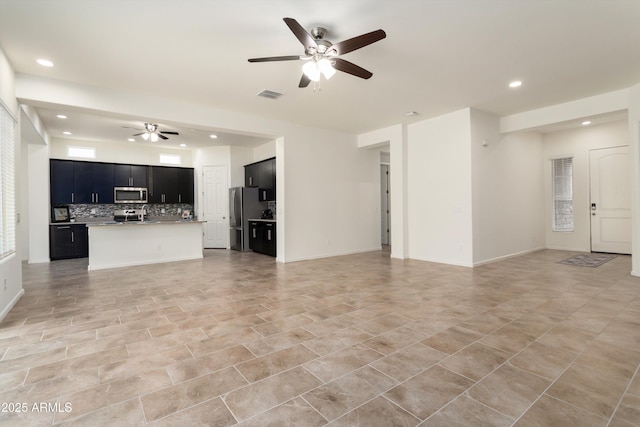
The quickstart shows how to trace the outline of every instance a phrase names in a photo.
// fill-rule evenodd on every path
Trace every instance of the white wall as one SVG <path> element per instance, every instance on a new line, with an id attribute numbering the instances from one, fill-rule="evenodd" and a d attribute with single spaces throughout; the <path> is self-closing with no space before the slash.
<path id="1" fill-rule="evenodd" d="M 21 254 L 21 243 L 20 234 L 17 234 L 17 244 L 16 253 L 0 260 L 0 320 L 4 317 L 24 292 L 22 287 Z M 2 50 L 0 48 L 0 101 L 2 101 L 17 120 L 19 119 L 18 104 L 15 95 L 15 75 L 13 70 Z M 21 155 L 20 140 L 20 126 L 18 122 L 15 128 L 16 140 L 15 167 L 16 175 L 16 205 L 19 210 L 22 205 L 20 194 L 24 194 L 19 169 Z M 19 215 L 23 213 L 18 211 Z"/>
<path id="2" fill-rule="evenodd" d="M 50 215 L 49 192 L 42 194 L 44 189 L 48 190 L 50 178 L 49 173 L 49 154 L 48 145 L 34 144 L 29 144 L 27 161 L 28 169 L 28 208 L 27 216 L 29 225 L 28 238 L 29 251 L 28 258 L 29 263 L 40 263 L 49 261 L 49 225 Z"/>
<path id="3" fill-rule="evenodd" d="M 545 222 L 546 244 L 548 248 L 580 251 L 590 251 L 590 209 L 589 202 L 590 198 L 589 189 L 589 151 L 593 149 L 625 145 L 629 145 L 629 129 L 626 120 L 598 125 L 592 125 L 570 130 L 548 133 L 543 136 L 544 143 L 543 162 L 544 166 L 545 210 Z M 573 156 L 574 232 L 552 232 L 552 215 L 551 158 Z"/>
<path id="4" fill-rule="evenodd" d="M 473 227 L 474 265 L 480 264 L 545 248 L 544 227 L 544 204 L 542 150 L 542 138 L 540 134 L 531 132 L 504 136 L 499 134 L 499 121 L 498 117 L 476 110 L 471 110 L 472 124 L 471 139 L 473 182 Z"/>
<path id="5" fill-rule="evenodd" d="M 192 152 L 190 149 L 182 149 L 162 148 L 147 146 L 137 143 L 128 144 L 90 141 L 74 140 L 59 138 L 52 138 L 50 152 L 50 157 L 56 159 L 70 159 L 67 155 L 67 150 L 68 146 L 90 147 L 96 149 L 96 159 L 83 159 L 75 158 L 72 160 L 81 160 L 114 163 L 132 164 L 153 165 L 162 165 L 158 160 L 161 153 L 181 155 L 181 167 L 193 167 Z"/>
<path id="6" fill-rule="evenodd" d="M 244 169 L 244 165 L 249 164 L 254 162 L 254 150 L 246 147 L 231 147 L 230 168 L 230 187 L 244 186 L 245 182 Z"/>
<path id="7" fill-rule="evenodd" d="M 630 152 L 632 181 L 631 188 L 632 195 L 631 199 L 632 221 L 632 269 L 631 274 L 635 276 L 640 276 L 640 256 L 636 256 L 640 253 L 640 211 L 640 114 L 640 84 L 629 89 L 629 99 L 628 122 Z"/>
<path id="8" fill-rule="evenodd" d="M 276 144 L 275 140 L 256 147 L 253 151 L 253 162 L 257 162 L 263 160 L 277 156 L 276 155 Z"/>
<path id="9" fill-rule="evenodd" d="M 466 266 L 473 266 L 472 215 L 470 124 L 470 109 L 464 109 L 449 114 L 413 124 L 408 126 L 408 196 L 409 250 L 410 258 Z M 391 157 L 393 163 L 393 151 Z"/>
<path id="10" fill-rule="evenodd" d="M 31 263 L 49 261 L 48 239 L 49 202 L 48 193 L 46 197 L 40 197 L 41 188 L 49 188 L 48 159 L 48 144 L 49 138 L 43 123 L 35 110 L 31 107 L 22 105 L 20 109 L 21 149 L 21 168 L 20 168 L 22 187 L 28 189 L 23 194 L 20 211 L 22 212 L 19 227 L 22 250 L 22 261 L 27 260 Z"/>
<path id="11" fill-rule="evenodd" d="M 368 251 L 380 249 L 379 217 L 380 207 L 379 182 L 379 159 L 377 151 L 357 149 L 356 137 L 336 132 L 317 130 L 308 133 L 303 132 L 283 138 L 283 160 L 281 165 L 281 156 L 277 156 L 278 235 L 281 223 L 286 225 L 286 261 L 292 261 Z M 284 201 L 286 205 L 281 204 L 281 182 L 285 193 Z M 281 177 L 280 166 L 285 168 L 284 180 Z"/>

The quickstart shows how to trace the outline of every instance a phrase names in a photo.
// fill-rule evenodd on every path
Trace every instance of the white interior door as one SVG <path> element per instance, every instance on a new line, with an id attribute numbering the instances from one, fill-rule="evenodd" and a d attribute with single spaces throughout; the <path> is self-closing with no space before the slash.
<path id="1" fill-rule="evenodd" d="M 591 250 L 595 252 L 603 252 L 631 254 L 631 187 L 629 150 L 628 146 L 590 150 L 591 234 Z"/>
<path id="2" fill-rule="evenodd" d="M 203 169 L 203 204 L 204 208 L 203 212 L 204 228 L 204 248 L 229 248 L 229 242 L 228 195 L 228 184 L 227 167 L 223 165 L 221 166 L 205 166 Z"/>

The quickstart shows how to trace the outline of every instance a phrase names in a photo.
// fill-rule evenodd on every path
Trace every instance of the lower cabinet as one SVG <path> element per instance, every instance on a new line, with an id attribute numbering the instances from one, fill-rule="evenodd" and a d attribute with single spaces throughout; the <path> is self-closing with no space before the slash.
<path id="1" fill-rule="evenodd" d="M 50 225 L 50 259 L 53 260 L 88 257 L 88 230 L 85 224 L 66 224 L 64 225 Z"/>
<path id="2" fill-rule="evenodd" d="M 249 243 L 250 249 L 256 252 L 275 257 L 277 253 L 276 240 L 276 222 L 256 221 L 249 221 Z"/>

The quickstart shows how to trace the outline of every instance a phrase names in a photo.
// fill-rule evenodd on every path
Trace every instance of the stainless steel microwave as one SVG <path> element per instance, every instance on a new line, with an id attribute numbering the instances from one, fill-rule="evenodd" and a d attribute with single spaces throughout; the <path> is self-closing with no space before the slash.
<path id="1" fill-rule="evenodd" d="M 135 203 L 139 204 L 148 203 L 148 192 L 147 188 L 135 187 L 114 187 L 114 203 Z"/>

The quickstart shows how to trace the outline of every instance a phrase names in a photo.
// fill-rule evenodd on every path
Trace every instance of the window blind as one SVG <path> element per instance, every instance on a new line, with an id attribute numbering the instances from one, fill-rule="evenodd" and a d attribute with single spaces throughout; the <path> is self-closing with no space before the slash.
<path id="1" fill-rule="evenodd" d="M 15 142 L 14 137 L 15 125 L 15 121 L 10 113 L 2 103 L 0 103 L 0 260 L 15 252 L 16 246 L 16 215 L 15 192 Z"/>
<path id="2" fill-rule="evenodd" d="M 571 157 L 565 158 L 552 159 L 553 186 L 553 231 L 573 231 L 574 227 L 573 208 L 573 166 Z"/>

